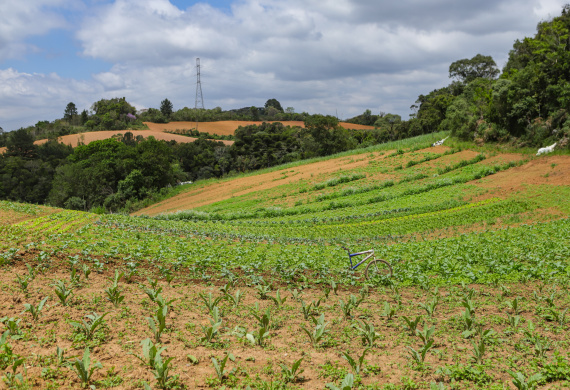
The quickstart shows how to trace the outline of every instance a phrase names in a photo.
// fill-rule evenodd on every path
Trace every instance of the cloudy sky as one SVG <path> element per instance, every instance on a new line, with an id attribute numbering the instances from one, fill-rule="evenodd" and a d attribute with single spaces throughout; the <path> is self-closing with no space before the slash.
<path id="1" fill-rule="evenodd" d="M 418 95 L 449 84 L 448 67 L 452 61 L 480 54 L 491 55 L 502 69 L 515 39 L 534 35 L 538 22 L 559 15 L 565 0 L 390 0 L 36 0 L 14 1 L 0 0 L 0 126 L 6 131 L 61 117 L 68 102 L 73 101 L 80 111 L 102 98 L 123 97 L 138 108 L 157 107 L 164 98 L 171 100 L 175 108 L 194 107 L 196 87 L 196 58 L 200 57 L 202 89 L 206 108 L 220 107 L 227 109 L 263 105 L 268 98 L 277 98 L 284 107 L 293 107 L 295 111 L 338 115 L 341 119 L 360 114 L 366 109 L 400 114 L 405 119 Z"/>

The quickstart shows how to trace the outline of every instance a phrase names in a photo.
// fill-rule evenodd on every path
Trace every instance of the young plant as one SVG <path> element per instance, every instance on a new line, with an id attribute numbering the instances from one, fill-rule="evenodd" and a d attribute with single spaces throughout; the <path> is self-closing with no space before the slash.
<path id="1" fill-rule="evenodd" d="M 24 306 L 24 311 L 21 313 L 29 312 L 32 316 L 33 320 L 36 321 L 39 319 L 39 316 L 45 304 L 49 297 L 45 297 L 37 306 L 33 306 L 32 304 L 25 303 Z"/>
<path id="2" fill-rule="evenodd" d="M 258 293 L 260 299 L 265 300 L 270 298 L 268 294 L 270 291 L 271 293 L 271 289 L 269 285 L 261 285 L 261 284 L 256 286 L 256 289 Z"/>
<path id="3" fill-rule="evenodd" d="M 508 313 L 507 312 L 508 321 L 511 328 L 514 332 L 518 332 L 518 328 L 520 324 L 521 319 L 522 318 L 518 315 L 513 316 Z"/>
<path id="4" fill-rule="evenodd" d="M 362 338 L 362 344 L 367 345 L 371 347 L 373 346 L 376 340 L 380 338 L 379 334 L 376 332 L 372 323 L 367 323 L 363 321 L 358 320 L 358 325 L 354 324 L 353 323 L 353 327 L 358 331 Z"/>
<path id="5" fill-rule="evenodd" d="M 142 346 L 142 356 L 133 355 L 140 360 L 143 364 L 148 366 L 153 369 L 156 367 L 154 367 L 156 356 L 160 355 L 167 347 L 162 347 L 156 346 L 159 344 L 155 344 L 148 338 L 141 342 Z"/>
<path id="6" fill-rule="evenodd" d="M 478 343 L 472 342 L 472 346 L 473 348 L 472 352 L 473 354 L 473 358 L 477 364 L 481 364 L 482 363 L 486 348 L 485 347 L 485 339 L 481 338 Z"/>
<path id="7" fill-rule="evenodd" d="M 329 324 L 324 322 L 324 314 L 320 314 L 322 315 L 316 320 L 316 324 L 315 329 L 311 332 L 301 324 L 301 329 L 308 335 L 313 347 L 317 347 L 319 343 L 323 340 L 328 331 L 325 327 Z"/>
<path id="8" fill-rule="evenodd" d="M 419 306 L 425 310 L 429 317 L 433 317 L 436 307 L 439 301 L 438 297 L 434 297 L 430 302 L 423 304 L 425 303 L 419 303 Z"/>
<path id="9" fill-rule="evenodd" d="M 304 358 L 301 358 L 294 362 L 292 366 L 290 368 L 284 364 L 279 364 L 282 370 L 282 377 L 284 382 L 287 383 L 293 383 L 297 381 L 299 375 L 303 372 L 304 372 L 304 368 L 299 370 L 300 365 Z"/>
<path id="10" fill-rule="evenodd" d="M 16 274 L 16 281 L 18 285 L 22 291 L 27 297 L 28 293 L 28 288 L 30 283 L 33 279 L 33 275 L 26 275 L 22 277 L 21 278 L 19 274 Z"/>
<path id="11" fill-rule="evenodd" d="M 346 303 L 341 299 L 339 299 L 339 305 L 346 319 L 352 317 L 352 313 L 351 315 L 352 310 L 357 308 L 363 300 L 363 298 L 359 299 L 355 296 L 351 294 L 350 298 L 348 299 Z"/>
<path id="12" fill-rule="evenodd" d="M 168 306 L 164 306 L 162 307 L 158 307 L 155 313 L 156 314 L 151 317 L 146 318 L 157 343 L 160 343 L 160 338 L 162 334 L 166 328 L 166 318 L 168 310 Z"/>
<path id="13" fill-rule="evenodd" d="M 230 300 L 234 308 L 238 307 L 240 302 L 243 298 L 245 295 L 246 294 L 242 292 L 238 289 L 234 294 L 234 295 L 229 294 L 229 293 L 225 295 L 226 299 Z"/>
<path id="14" fill-rule="evenodd" d="M 405 322 L 407 330 L 409 330 L 411 334 L 411 335 L 415 335 L 416 333 L 417 328 L 421 320 L 422 316 L 417 316 L 415 320 L 412 320 L 412 319 L 405 316 L 400 317 L 403 318 Z"/>
<path id="15" fill-rule="evenodd" d="M 267 308 L 266 313 L 262 315 L 255 314 L 252 310 L 252 315 L 256 318 L 260 326 L 260 327 L 269 329 L 271 320 L 271 314 L 269 308 Z"/>
<path id="16" fill-rule="evenodd" d="M 261 327 L 261 328 L 257 330 L 252 333 L 247 333 L 246 335 L 246 339 L 253 345 L 258 345 L 263 348 L 264 342 L 265 340 L 270 338 L 270 334 L 268 328 L 264 327 Z"/>
<path id="17" fill-rule="evenodd" d="M 23 358 L 16 358 L 10 365 L 12 372 L 7 371 L 2 379 L 6 384 L 8 388 L 19 389 L 25 389 L 29 388 L 27 383 L 22 373 L 16 373 L 18 367 L 24 363 L 25 359 Z"/>
<path id="18" fill-rule="evenodd" d="M 533 375 L 528 379 L 520 372 L 515 373 L 511 371 L 506 371 L 511 375 L 513 379 L 512 381 L 515 387 L 519 390 L 534 390 L 542 380 L 543 376 L 539 373 Z"/>
<path id="19" fill-rule="evenodd" d="M 116 307 L 124 301 L 125 296 L 121 294 L 121 291 L 118 286 L 118 281 L 123 276 L 122 272 L 120 275 L 116 269 L 115 273 L 115 277 L 112 285 L 105 290 L 106 295 L 108 300 Z"/>
<path id="20" fill-rule="evenodd" d="M 164 359 L 162 357 L 159 353 L 155 356 L 152 373 L 157 381 L 157 384 L 160 389 L 166 389 L 170 388 L 169 383 L 174 377 L 168 374 L 172 368 L 171 361 L 175 358 L 171 357 Z"/>
<path id="21" fill-rule="evenodd" d="M 201 293 L 198 294 L 199 296 L 202 300 L 209 314 L 213 309 L 214 307 L 218 306 L 219 302 L 222 300 L 223 296 L 218 297 L 214 299 L 211 292 L 209 292 L 208 295 Z"/>
<path id="22" fill-rule="evenodd" d="M 86 280 L 88 279 L 91 272 L 91 271 L 90 267 L 86 264 L 82 264 L 82 266 L 81 268 L 84 276 Z"/>
<path id="23" fill-rule="evenodd" d="M 392 307 L 389 302 L 385 301 L 384 303 L 382 315 L 386 317 L 390 321 L 395 314 L 396 312 L 396 307 Z"/>
<path id="24" fill-rule="evenodd" d="M 214 307 L 212 311 L 213 317 L 212 319 L 209 319 L 210 323 L 210 326 L 201 325 L 202 329 L 204 333 L 204 337 L 201 338 L 201 341 L 211 343 L 213 339 L 217 336 L 219 330 L 222 324 L 222 320 L 219 315 L 219 311 L 217 307 Z"/>
<path id="25" fill-rule="evenodd" d="M 352 390 L 354 385 L 354 375 L 349 373 L 344 378 L 340 385 L 340 386 L 337 387 L 336 385 L 332 383 L 327 383 L 326 388 L 333 390 Z"/>
<path id="26" fill-rule="evenodd" d="M 555 307 L 550 307 L 546 310 L 549 312 L 542 317 L 546 320 L 549 321 L 557 322 L 559 325 L 564 326 L 566 322 L 566 315 L 568 311 L 568 307 L 563 311 L 559 311 L 554 308 Z"/>
<path id="27" fill-rule="evenodd" d="M 92 340 L 93 337 L 98 328 L 102 326 L 104 317 L 110 313 L 106 313 L 101 316 L 94 312 L 93 314 L 84 316 L 88 319 L 88 321 L 82 320 L 82 322 L 74 321 L 70 321 L 71 325 L 80 332 L 84 334 L 88 340 Z"/>
<path id="28" fill-rule="evenodd" d="M 63 306 L 68 306 L 69 304 L 69 300 L 73 294 L 72 292 L 73 290 L 71 287 L 70 289 L 66 288 L 64 280 L 60 280 L 54 284 L 55 286 L 55 293 Z"/>
<path id="29" fill-rule="evenodd" d="M 84 352 L 83 358 L 81 360 L 76 358 L 71 364 L 72 369 L 76 372 L 80 380 L 83 387 L 87 387 L 91 382 L 91 378 L 95 370 L 103 368 L 101 362 L 96 362 L 92 367 L 91 365 L 89 348 L 86 348 Z"/>
<path id="30" fill-rule="evenodd" d="M 363 367 L 365 355 L 369 350 L 371 348 L 366 348 L 358 359 L 358 360 L 353 359 L 349 354 L 348 356 L 348 352 L 342 352 L 343 358 L 348 362 L 352 369 L 355 375 L 358 375 Z"/>
<path id="31" fill-rule="evenodd" d="M 270 297 L 278 308 L 280 307 L 286 302 L 287 298 L 281 298 L 280 294 L 280 290 L 278 289 L 276 293 L 276 297 Z"/>
<path id="32" fill-rule="evenodd" d="M 421 339 L 424 344 L 425 345 L 426 345 L 431 341 L 433 341 L 433 335 L 435 331 L 435 326 L 428 328 L 427 329 L 424 325 L 424 329 L 420 331 L 421 330 L 416 330 L 416 336 L 417 336 Z"/>
<path id="33" fill-rule="evenodd" d="M 300 299 L 301 305 L 301 310 L 305 320 L 309 320 L 307 319 L 311 318 L 312 312 L 312 308 L 313 304 L 312 302 L 307 305 L 306 304 L 304 301 L 305 300 Z"/>
<path id="34" fill-rule="evenodd" d="M 408 347 L 409 351 L 410 354 L 413 360 L 417 365 L 422 366 L 425 360 L 426 355 L 427 353 L 431 348 L 435 340 L 431 339 L 418 351 L 417 351 L 411 347 Z"/>
<path id="35" fill-rule="evenodd" d="M 225 376 L 227 375 L 231 375 L 235 370 L 235 369 L 230 371 L 225 369 L 226 364 L 228 359 L 232 360 L 230 361 L 235 361 L 235 357 L 230 353 L 228 353 L 224 358 L 219 361 L 215 358 L 211 359 L 217 376 L 221 383 L 222 382 L 223 382 Z"/>
<path id="36" fill-rule="evenodd" d="M 9 317 L 2 317 L 4 318 L 0 319 L 0 323 L 3 323 L 9 333 L 10 337 L 14 340 L 17 340 L 23 338 L 22 332 L 21 331 L 19 327 L 19 323 L 21 322 L 21 319 L 16 319 L 12 317 L 8 318 Z"/>
<path id="37" fill-rule="evenodd" d="M 521 311 L 519 297 L 517 297 L 512 300 L 513 301 L 505 301 L 505 303 L 509 309 L 511 309 L 514 314 L 516 315 L 520 314 Z"/>

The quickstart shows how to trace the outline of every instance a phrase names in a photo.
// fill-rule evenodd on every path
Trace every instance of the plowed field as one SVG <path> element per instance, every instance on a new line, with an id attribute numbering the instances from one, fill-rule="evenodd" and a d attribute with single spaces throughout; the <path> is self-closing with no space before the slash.
<path id="1" fill-rule="evenodd" d="M 263 123 L 263 121 L 219 121 L 215 122 L 198 122 L 198 130 L 201 132 L 220 135 L 233 135 L 236 129 L 240 126 L 255 125 L 259 125 Z M 174 132 L 195 129 L 196 127 L 196 122 L 173 122 L 162 124 L 147 122 L 143 122 L 152 130 Z M 365 129 L 372 129 L 375 127 L 348 123 L 344 122 L 340 122 L 340 125 L 348 129 L 356 129 L 360 130 Z M 295 126 L 304 127 L 304 121 L 279 121 L 285 126 Z"/>

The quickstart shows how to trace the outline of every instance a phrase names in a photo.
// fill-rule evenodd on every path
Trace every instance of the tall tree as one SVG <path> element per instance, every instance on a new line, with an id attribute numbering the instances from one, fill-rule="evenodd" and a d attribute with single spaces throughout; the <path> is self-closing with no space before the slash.
<path id="1" fill-rule="evenodd" d="M 66 107 L 64 113 L 64 119 L 68 120 L 69 121 L 73 119 L 78 113 L 76 106 L 73 102 L 69 102 Z"/>
<path id="2" fill-rule="evenodd" d="M 168 99 L 164 99 L 161 103 L 160 108 L 160 110 L 163 116 L 167 118 L 165 119 L 169 119 L 173 112 L 173 105 Z"/>
<path id="3" fill-rule="evenodd" d="M 485 56 L 478 54 L 470 59 L 465 58 L 452 63 L 449 68 L 449 78 L 456 78 L 465 83 L 468 83 L 477 78 L 481 78 L 494 79 L 498 76 L 500 72 L 495 62 L 491 56 Z"/>
<path id="4" fill-rule="evenodd" d="M 273 98 L 266 101 L 264 108 L 267 109 L 270 107 L 272 107 L 276 109 L 280 112 L 284 112 L 284 111 L 279 101 Z"/>

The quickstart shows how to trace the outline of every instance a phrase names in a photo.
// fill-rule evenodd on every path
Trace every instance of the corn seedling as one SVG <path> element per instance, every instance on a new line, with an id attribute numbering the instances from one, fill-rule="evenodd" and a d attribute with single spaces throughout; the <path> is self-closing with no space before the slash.
<path id="1" fill-rule="evenodd" d="M 167 348 L 158 346 L 158 344 L 155 344 L 148 338 L 141 342 L 142 348 L 142 355 L 140 356 L 132 354 L 140 360 L 143 364 L 148 366 L 153 369 L 156 367 L 154 367 L 156 356 L 160 355 Z"/>
<path id="2" fill-rule="evenodd" d="M 354 375 L 349 373 L 344 378 L 340 385 L 338 386 L 332 383 L 327 383 L 326 388 L 333 390 L 352 390 L 354 385 Z"/>
<path id="3" fill-rule="evenodd" d="M 520 324 L 521 317 L 518 315 L 513 316 L 508 313 L 507 314 L 508 322 L 511 328 L 514 332 L 518 332 L 518 328 Z"/>
<path id="4" fill-rule="evenodd" d="M 170 387 L 169 384 L 170 380 L 174 377 L 169 375 L 170 370 L 172 369 L 171 362 L 174 358 L 170 357 L 163 360 L 162 356 L 160 354 L 156 354 L 154 361 L 154 368 L 152 372 L 154 376 L 157 381 L 157 384 L 160 389 L 166 389 Z"/>
<path id="5" fill-rule="evenodd" d="M 80 276 L 78 273 L 76 268 L 74 267 L 73 266 L 70 270 L 70 283 L 75 286 L 80 284 Z"/>
<path id="6" fill-rule="evenodd" d="M 515 297 L 512 301 L 505 301 L 505 303 L 510 310 L 516 315 L 520 314 L 520 310 L 521 312 L 519 297 Z"/>
<path id="7" fill-rule="evenodd" d="M 24 311 L 21 313 L 29 312 L 32 316 L 33 320 L 36 321 L 39 319 L 39 316 L 45 304 L 49 297 L 46 297 L 36 306 L 26 303 L 24 305 Z"/>
<path id="8" fill-rule="evenodd" d="M 305 327 L 301 325 L 301 329 L 308 335 L 312 345 L 316 348 L 323 339 L 328 332 L 329 331 L 325 327 L 329 324 L 324 322 L 324 314 L 322 314 L 317 321 L 317 323 L 313 332 L 310 331 Z"/>
<path id="9" fill-rule="evenodd" d="M 389 302 L 385 301 L 383 306 L 383 310 L 382 315 L 386 317 L 390 321 L 395 314 L 396 312 L 396 307 L 392 307 Z"/>
<path id="10" fill-rule="evenodd" d="M 467 297 L 464 297 L 462 301 L 462 306 L 466 308 L 472 316 L 475 314 L 475 307 L 472 301 L 472 300 Z"/>
<path id="11" fill-rule="evenodd" d="M 121 294 L 121 290 L 119 289 L 118 285 L 114 284 L 113 285 L 106 289 L 105 290 L 106 295 L 108 300 L 116 307 L 124 301 L 125 297 L 125 296 Z"/>
<path id="12" fill-rule="evenodd" d="M 380 338 L 379 334 L 375 330 L 373 324 L 358 320 L 358 324 L 353 324 L 353 328 L 357 330 L 361 336 L 363 345 L 367 345 L 371 347 L 373 346 L 376 340 Z"/>
<path id="13" fill-rule="evenodd" d="M 25 358 L 16 358 L 10 365 L 12 372 L 7 371 L 2 379 L 6 384 L 10 388 L 28 388 L 27 384 L 24 378 L 22 373 L 17 373 L 18 367 L 24 363 Z"/>
<path id="14" fill-rule="evenodd" d="M 166 318 L 168 310 L 168 306 L 158 307 L 155 313 L 156 314 L 151 317 L 146 318 L 157 343 L 160 342 L 160 338 L 163 332 L 166 328 Z"/>
<path id="15" fill-rule="evenodd" d="M 433 336 L 435 331 L 435 326 L 433 326 L 429 328 L 424 327 L 424 329 L 420 331 L 421 330 L 416 329 L 416 336 L 417 336 L 421 339 L 424 344 L 425 345 L 426 345 L 431 341 L 433 340 Z"/>
<path id="16" fill-rule="evenodd" d="M 412 320 L 412 319 L 405 316 L 400 317 L 403 318 L 405 322 L 406 328 L 406 329 L 410 331 L 411 335 L 415 335 L 417 328 L 422 317 L 421 316 L 417 316 L 415 320 Z"/>
<path id="17" fill-rule="evenodd" d="M 551 349 L 551 342 L 542 338 L 538 337 L 536 337 L 533 342 L 534 351 L 536 356 L 542 358 L 544 358 L 547 351 Z"/>
<path id="18" fill-rule="evenodd" d="M 232 288 L 231 284 L 230 283 L 226 283 L 225 285 L 219 288 L 220 292 L 222 292 L 223 295 L 229 295 L 230 288 Z"/>
<path id="19" fill-rule="evenodd" d="M 93 314 L 84 316 L 88 319 L 88 321 L 82 320 L 82 322 L 74 321 L 70 321 L 70 324 L 77 330 L 85 335 L 87 339 L 91 340 L 99 327 L 103 325 L 103 320 L 105 316 L 110 313 L 106 313 L 101 316 L 94 312 Z"/>
<path id="20" fill-rule="evenodd" d="M 260 326 L 260 327 L 269 328 L 269 326 L 271 319 L 271 314 L 269 308 L 267 308 L 266 313 L 262 315 L 259 315 L 253 312 L 252 313 L 252 314 L 257 320 Z"/>
<path id="21" fill-rule="evenodd" d="M 313 303 L 312 302 L 307 305 L 306 304 L 304 301 L 305 300 L 300 299 L 301 305 L 301 310 L 305 320 L 307 320 L 311 317 L 312 313 L 312 307 Z"/>
<path id="22" fill-rule="evenodd" d="M 72 369 L 76 372 L 80 380 L 83 388 L 89 385 L 91 381 L 91 378 L 95 370 L 103 368 L 100 362 L 97 362 L 91 366 L 90 355 L 89 348 L 86 348 L 84 352 L 83 358 L 81 360 L 76 358 L 71 364 Z"/>
<path id="23" fill-rule="evenodd" d="M 222 296 L 215 298 L 214 299 L 211 292 L 209 292 L 208 295 L 201 293 L 198 294 L 199 296 L 202 300 L 209 314 L 213 309 L 214 307 L 218 306 L 219 303 L 223 297 Z"/>
<path id="24" fill-rule="evenodd" d="M 235 369 L 230 371 L 225 369 L 226 364 L 228 359 L 232 360 L 230 361 L 235 361 L 235 357 L 230 353 L 228 353 L 224 358 L 219 361 L 215 358 L 211 359 L 217 376 L 221 383 L 222 382 L 223 382 L 225 376 L 227 375 L 231 375 L 235 370 Z"/>
<path id="25" fill-rule="evenodd" d="M 303 292 L 300 292 L 296 289 L 292 289 L 294 290 L 290 290 L 291 293 L 294 299 L 298 301 L 301 299 L 302 293 Z"/>
<path id="26" fill-rule="evenodd" d="M 548 307 L 548 312 L 547 314 L 543 316 L 547 321 L 551 321 L 556 322 L 561 326 L 565 325 L 566 321 L 566 315 L 568 311 L 568 307 L 563 311 L 559 312 L 559 311 L 552 307 Z"/>
<path id="27" fill-rule="evenodd" d="M 241 292 L 238 288 L 234 294 L 235 295 L 227 294 L 225 295 L 226 299 L 230 300 L 234 307 L 238 307 L 240 302 L 245 295 L 245 293 Z"/>
<path id="28" fill-rule="evenodd" d="M 260 299 L 265 300 L 270 298 L 268 294 L 270 291 L 271 293 L 271 289 L 269 285 L 261 285 L 261 284 L 256 286 L 256 289 Z"/>
<path id="29" fill-rule="evenodd" d="M 270 338 L 270 334 L 268 328 L 264 327 L 261 327 L 261 328 L 257 330 L 252 333 L 246 333 L 246 339 L 253 345 L 258 345 L 262 347 L 263 347 L 264 341 L 269 338 Z"/>
<path id="30" fill-rule="evenodd" d="M 331 281 L 330 286 L 331 284 L 331 288 L 335 295 L 338 295 L 338 286 L 335 281 Z"/>
<path id="31" fill-rule="evenodd" d="M 362 303 L 363 298 L 359 299 L 355 296 L 351 294 L 350 298 L 348 299 L 346 303 L 341 299 L 339 299 L 339 305 L 345 317 L 348 318 L 352 317 L 351 311 L 356 308 L 360 305 L 361 301 Z"/>
<path id="32" fill-rule="evenodd" d="M 431 348 L 435 340 L 431 339 L 418 351 L 417 351 L 411 347 L 408 347 L 410 355 L 411 355 L 413 361 L 418 365 L 423 365 L 427 353 Z"/>
<path id="33" fill-rule="evenodd" d="M 55 288 L 55 293 L 58 298 L 63 306 L 68 306 L 69 304 L 69 300 L 73 294 L 72 293 L 72 289 L 70 288 L 71 289 L 66 288 L 65 283 L 64 281 L 60 280 L 54 284 Z"/>
<path id="34" fill-rule="evenodd" d="M 81 267 L 83 274 L 86 280 L 87 279 L 88 279 L 91 272 L 91 271 L 90 267 L 86 264 L 83 264 Z"/>
<path id="35" fill-rule="evenodd" d="M 292 366 L 290 368 L 284 364 L 279 364 L 282 370 L 282 377 L 284 382 L 287 383 L 293 383 L 297 381 L 299 375 L 304 371 L 303 369 L 299 369 L 300 365 L 304 358 L 301 358 L 294 362 Z"/>
<path id="36" fill-rule="evenodd" d="M 22 291 L 27 297 L 28 293 L 28 288 L 30 283 L 33 279 L 33 275 L 26 275 L 22 277 L 21 278 L 19 274 L 16 274 L 16 281 L 18 285 Z"/>
<path id="37" fill-rule="evenodd" d="M 20 339 L 23 337 L 21 331 L 19 327 L 19 323 L 21 322 L 21 319 L 16 319 L 12 317 L 8 318 L 9 317 L 3 317 L 0 321 L 2 323 L 3 323 L 9 333 L 10 337 L 15 340 Z"/>
<path id="38" fill-rule="evenodd" d="M 276 297 L 270 297 L 278 308 L 280 307 L 286 302 L 287 298 L 282 298 L 280 295 L 280 290 L 278 289 L 276 293 Z"/>
<path id="39" fill-rule="evenodd" d="M 124 276 L 125 281 L 128 283 L 132 283 L 133 281 L 134 275 L 135 277 L 138 273 L 138 264 L 135 262 L 127 262 L 126 265 L 127 271 Z"/>
<path id="40" fill-rule="evenodd" d="M 423 304 L 425 303 L 419 303 L 420 307 L 425 310 L 429 317 L 433 317 L 436 307 L 439 301 L 438 297 L 434 297 L 430 302 Z"/>
<path id="41" fill-rule="evenodd" d="M 475 317 L 471 312 L 470 310 L 467 310 L 462 313 L 462 317 L 461 318 L 463 322 L 464 329 L 465 329 L 462 333 L 463 338 L 468 338 L 474 335 L 476 332 L 477 323 Z"/>
<path id="42" fill-rule="evenodd" d="M 478 343 L 472 342 L 472 346 L 473 348 L 472 352 L 473 354 L 473 358 L 477 364 L 481 364 L 485 353 L 485 339 L 481 338 Z"/>
<path id="43" fill-rule="evenodd" d="M 371 348 L 366 348 L 358 359 L 358 360 L 353 359 L 349 354 L 348 356 L 348 352 L 342 352 L 343 358 L 348 362 L 352 369 L 355 375 L 358 375 L 362 369 L 363 368 L 364 360 L 366 354 L 369 350 Z"/>
<path id="44" fill-rule="evenodd" d="M 513 378 L 512 382 L 518 390 L 534 390 L 542 380 L 543 376 L 539 373 L 533 375 L 528 379 L 520 372 L 516 372 L 508 371 L 512 378 Z"/>

